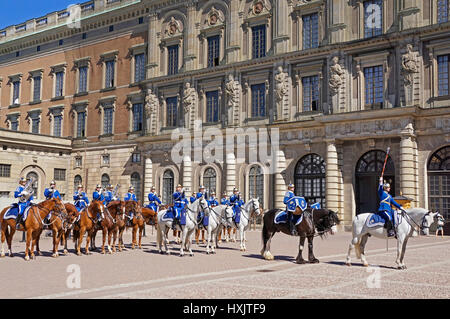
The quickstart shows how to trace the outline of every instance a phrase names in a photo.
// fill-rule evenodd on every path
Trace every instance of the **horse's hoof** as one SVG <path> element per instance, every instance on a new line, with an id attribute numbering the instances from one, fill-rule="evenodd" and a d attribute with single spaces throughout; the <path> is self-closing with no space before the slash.
<path id="1" fill-rule="evenodd" d="M 2 258 L 6 256 L 3 252 L 0 256 L 0 258 Z"/>
<path id="2" fill-rule="evenodd" d="M 25 258 L 25 261 L 29 261 L 30 259 L 30 257 L 29 256 L 25 256 L 24 260 Z"/>
<path id="3" fill-rule="evenodd" d="M 209 251 L 206 252 L 208 256 L 210 253 Z"/>
<path id="4" fill-rule="evenodd" d="M 66 255 L 67 256 L 69 252 L 67 252 L 69 251 L 65 249 L 63 252 L 65 256 Z"/>
<path id="5" fill-rule="evenodd" d="M 83 255 L 79 252 L 77 252 L 77 256 L 81 256 Z"/>
<path id="6" fill-rule="evenodd" d="M 296 263 L 299 264 L 306 264 L 306 261 L 304 259 L 298 260 L 297 258 Z"/>
<path id="7" fill-rule="evenodd" d="M 313 259 L 309 261 L 309 263 L 314 264 L 319 263 L 319 260 L 317 259 Z"/>
<path id="8" fill-rule="evenodd" d="M 352 266 L 350 262 L 346 262 L 345 265 L 349 267 L 351 267 Z"/>
<path id="9" fill-rule="evenodd" d="M 363 263 L 364 268 L 365 267 L 369 267 L 369 264 L 367 263 Z"/>

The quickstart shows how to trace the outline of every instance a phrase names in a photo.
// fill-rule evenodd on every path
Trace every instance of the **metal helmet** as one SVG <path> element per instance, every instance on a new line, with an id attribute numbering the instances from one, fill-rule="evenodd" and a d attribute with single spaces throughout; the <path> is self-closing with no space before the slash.
<path id="1" fill-rule="evenodd" d="M 294 183 L 293 185 L 292 183 L 288 185 L 288 189 L 296 187 L 294 185 Z"/>
<path id="2" fill-rule="evenodd" d="M 110 189 L 114 187 L 110 184 L 108 184 L 107 188 Z"/>
<path id="3" fill-rule="evenodd" d="M 96 187 L 96 189 L 99 188 L 103 187 L 99 184 L 97 184 Z"/>
<path id="4" fill-rule="evenodd" d="M 233 192 L 238 192 L 238 190 L 235 186 L 233 189 Z"/>
<path id="5" fill-rule="evenodd" d="M 50 186 L 55 185 L 56 187 L 56 183 L 53 179 L 50 183 Z"/>
<path id="6" fill-rule="evenodd" d="M 129 190 L 134 190 L 134 187 L 131 185 L 129 188 Z"/>
<path id="7" fill-rule="evenodd" d="M 151 191 L 156 190 L 155 186 L 152 186 L 150 189 Z"/>
<path id="8" fill-rule="evenodd" d="M 80 183 L 77 187 L 77 189 L 83 188 L 83 187 Z"/>
<path id="9" fill-rule="evenodd" d="M 383 184 L 383 189 L 385 189 L 390 188 L 390 184 L 386 182 Z"/>

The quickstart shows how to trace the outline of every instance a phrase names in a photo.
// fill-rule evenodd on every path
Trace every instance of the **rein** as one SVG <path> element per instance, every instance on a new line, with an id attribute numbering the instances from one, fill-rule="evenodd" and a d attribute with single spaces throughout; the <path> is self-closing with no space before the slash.
<path id="1" fill-rule="evenodd" d="M 431 212 L 427 212 L 422 218 L 421 220 L 421 224 L 420 226 L 406 213 L 403 209 L 401 214 L 410 225 L 411 226 L 414 228 L 414 226 L 409 222 L 411 221 L 421 230 L 426 229 L 431 227 L 429 226 L 424 226 L 425 218 Z"/>

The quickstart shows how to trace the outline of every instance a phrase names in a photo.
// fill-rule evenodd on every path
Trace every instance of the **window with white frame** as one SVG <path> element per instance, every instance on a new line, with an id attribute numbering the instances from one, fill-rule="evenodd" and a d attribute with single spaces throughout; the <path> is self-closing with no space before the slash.
<path id="1" fill-rule="evenodd" d="M 450 1 L 448 0 L 437 0 L 437 22 L 439 23 L 443 23 L 448 22 L 448 19 L 450 11 Z"/>
<path id="2" fill-rule="evenodd" d="M 178 104 L 178 97 L 170 97 L 166 98 L 166 126 L 169 127 L 176 127 L 177 125 Z"/>
<path id="3" fill-rule="evenodd" d="M 266 87 L 265 83 L 260 83 L 262 84 L 257 84 L 251 85 L 251 117 L 256 118 L 266 117 L 267 112 L 266 111 Z"/>
<path id="4" fill-rule="evenodd" d="M 9 82 L 11 85 L 11 105 L 19 105 L 20 103 L 21 84 L 22 74 L 15 74 L 17 75 L 13 75 L 9 76 Z"/>
<path id="5" fill-rule="evenodd" d="M 20 113 L 13 113 L 7 115 L 7 119 L 9 126 L 10 130 L 14 131 L 18 131 L 19 129 L 19 119 Z"/>
<path id="6" fill-rule="evenodd" d="M 65 181 L 66 179 L 66 169 L 54 168 L 54 180 L 57 181 Z"/>
<path id="7" fill-rule="evenodd" d="M 219 121 L 219 116 L 220 112 L 219 105 L 219 92 L 220 91 L 216 90 L 214 91 L 206 92 L 206 122 L 209 123 L 215 123 Z"/>
<path id="8" fill-rule="evenodd" d="M 77 86 L 76 90 L 77 94 L 81 94 L 89 92 L 88 91 L 88 81 L 89 75 L 90 57 L 86 57 L 77 60 L 74 62 L 77 74 L 76 73 L 77 81 Z"/>
<path id="9" fill-rule="evenodd" d="M 64 97 L 64 80 L 65 76 L 66 64 L 64 63 L 59 65 L 53 66 L 51 67 L 54 80 L 54 92 L 53 97 L 56 98 L 60 98 Z"/>
<path id="10" fill-rule="evenodd" d="M 63 113 L 64 107 L 62 106 L 59 106 L 55 107 L 49 108 L 49 111 L 52 124 L 51 133 L 52 136 L 61 137 L 62 135 L 62 127 Z"/>
<path id="11" fill-rule="evenodd" d="M 103 107 L 103 134 L 105 135 L 114 133 L 113 132 L 113 115 L 114 109 L 112 104 L 105 104 Z"/>
<path id="12" fill-rule="evenodd" d="M 449 82 L 449 75 L 450 71 L 449 66 L 449 59 L 450 55 L 448 53 L 447 55 L 443 55 L 437 56 L 438 78 L 438 96 L 448 96 L 449 94 L 450 89 Z"/>
<path id="13" fill-rule="evenodd" d="M 103 71 L 104 85 L 104 89 L 113 89 L 117 85 L 116 80 L 116 62 L 118 54 L 118 51 L 113 51 L 111 52 L 105 53 L 101 55 L 101 60 L 103 63 Z"/>
<path id="14" fill-rule="evenodd" d="M 264 57 L 266 56 L 266 25 L 264 24 L 252 27 L 252 58 L 254 59 Z"/>
<path id="15" fill-rule="evenodd" d="M 11 164 L 0 164 L 0 177 L 10 177 L 11 173 Z"/>
<path id="16" fill-rule="evenodd" d="M 383 65 L 379 65 L 375 66 L 372 66 L 364 68 L 365 90 L 365 106 L 371 106 L 372 108 L 376 105 L 382 106 L 384 99 L 383 97 L 384 93 L 384 82 Z"/>
<path id="17" fill-rule="evenodd" d="M 143 104 L 141 103 L 137 103 L 132 105 L 132 113 L 133 119 L 132 124 L 132 128 L 134 132 L 143 130 Z"/>
<path id="18" fill-rule="evenodd" d="M 249 198 L 259 198 L 261 201 L 264 197 L 264 175 L 261 166 L 257 165 L 254 165 L 250 168 L 249 173 Z"/>
<path id="19" fill-rule="evenodd" d="M 319 109 L 319 76 L 317 75 L 312 76 L 302 77 L 302 108 L 303 112 L 318 111 Z"/>
<path id="20" fill-rule="evenodd" d="M 40 102 L 41 101 L 42 83 L 42 78 L 43 70 L 41 69 L 29 72 L 30 76 L 29 78 L 31 81 L 31 87 L 32 89 L 31 94 L 31 98 L 32 96 L 31 102 L 36 103 Z"/>
<path id="21" fill-rule="evenodd" d="M 132 154 L 132 163 L 140 163 L 141 161 L 141 153 L 137 152 L 136 152 Z"/>
<path id="22" fill-rule="evenodd" d="M 142 81 L 146 79 L 146 57 L 145 53 L 139 53 L 141 54 L 137 54 L 134 56 L 135 66 L 135 77 L 134 82 L 137 83 Z"/>
<path id="23" fill-rule="evenodd" d="M 312 13 L 314 14 L 306 15 L 302 16 L 302 22 L 303 28 L 302 33 L 303 45 L 303 49 L 317 48 L 319 44 L 319 20 L 318 13 Z"/>
<path id="24" fill-rule="evenodd" d="M 74 133 L 73 133 L 76 138 L 79 138 L 86 137 L 87 112 L 87 107 L 88 103 L 87 101 L 85 102 L 80 102 L 72 105 L 72 111 L 75 116 L 74 117 Z"/>
<path id="25" fill-rule="evenodd" d="M 207 38 L 207 67 L 209 68 L 214 67 L 219 65 L 220 55 L 220 37 L 219 35 L 215 35 Z"/>
<path id="26" fill-rule="evenodd" d="M 42 110 L 33 110 L 28 112 L 28 117 L 31 123 L 31 133 L 38 134 L 40 133 L 41 111 Z"/>

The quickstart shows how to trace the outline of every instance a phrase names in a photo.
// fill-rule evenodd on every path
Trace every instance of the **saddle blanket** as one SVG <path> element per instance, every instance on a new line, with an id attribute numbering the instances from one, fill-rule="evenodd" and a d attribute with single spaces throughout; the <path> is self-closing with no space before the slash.
<path id="1" fill-rule="evenodd" d="M 321 209 L 321 204 L 319 203 L 314 203 L 316 204 L 312 204 L 311 207 L 313 209 Z"/>
<path id="2" fill-rule="evenodd" d="M 366 222 L 366 226 L 370 228 L 375 227 L 384 226 L 385 223 L 383 218 L 380 215 L 372 213 L 367 218 Z M 394 211 L 394 215 L 395 225 L 398 225 L 398 215 L 396 211 Z M 390 215 L 391 221 L 392 219 Z"/>
<path id="3" fill-rule="evenodd" d="M 175 217 L 172 211 L 171 210 L 167 210 L 162 217 L 162 221 L 165 222 L 169 221 L 173 221 L 174 217 Z M 185 225 L 186 223 L 186 215 L 183 211 L 181 214 L 180 223 L 181 225 Z"/>
<path id="4" fill-rule="evenodd" d="M 275 215 L 274 222 L 276 224 L 282 224 L 287 223 L 287 212 L 285 211 L 280 211 Z M 294 225 L 297 225 L 301 223 L 303 219 L 303 214 L 301 215 L 293 215 L 293 221 Z"/>
<path id="5" fill-rule="evenodd" d="M 5 220 L 12 219 L 16 219 L 18 215 L 19 211 L 19 206 L 17 205 L 13 205 L 5 214 L 3 219 Z M 28 214 L 28 212 L 31 207 L 32 206 L 30 206 L 26 208 L 22 217 L 22 221 L 26 221 Z"/>
<path id="6" fill-rule="evenodd" d="M 287 209 L 292 212 L 295 211 L 297 206 L 303 211 L 307 208 L 307 201 L 302 197 L 292 197 L 287 203 Z"/>

